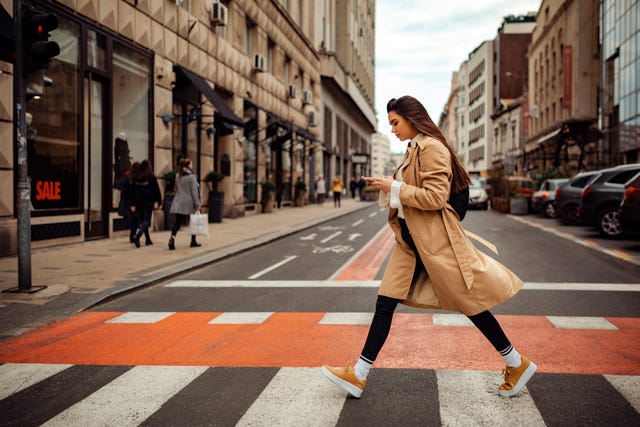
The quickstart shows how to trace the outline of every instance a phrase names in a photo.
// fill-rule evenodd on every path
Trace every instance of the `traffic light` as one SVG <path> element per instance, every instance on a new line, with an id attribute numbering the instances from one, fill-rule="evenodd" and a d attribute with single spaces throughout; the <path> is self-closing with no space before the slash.
<path id="1" fill-rule="evenodd" d="M 51 14 L 35 11 L 25 7 L 23 14 L 22 28 L 23 27 L 24 69 L 26 73 L 48 68 L 50 59 L 56 56 L 60 53 L 59 45 L 53 41 L 49 41 L 49 32 L 55 30 L 58 26 L 58 20 L 56 16 Z"/>

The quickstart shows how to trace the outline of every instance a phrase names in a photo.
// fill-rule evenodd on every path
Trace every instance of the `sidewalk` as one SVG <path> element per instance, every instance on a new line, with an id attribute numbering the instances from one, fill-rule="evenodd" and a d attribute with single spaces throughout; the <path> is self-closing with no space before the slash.
<path id="1" fill-rule="evenodd" d="M 321 206 L 311 204 L 302 208 L 290 207 L 275 210 L 270 214 L 255 214 L 234 219 L 224 218 L 221 223 L 209 224 L 210 237 L 200 237 L 201 248 L 189 248 L 190 237 L 186 227 L 182 227 L 176 238 L 176 251 L 169 251 L 167 245 L 170 231 L 150 232 L 154 245 L 145 246 L 143 237 L 141 247 L 137 250 L 126 236 L 32 250 L 32 286 L 48 286 L 43 290 L 33 293 L 0 293 L 0 338 L 19 335 L 27 331 L 86 309 L 100 302 L 140 287 L 152 284 L 225 257 L 271 241 L 336 217 L 370 206 L 372 202 L 363 202 L 345 197 L 340 208 L 333 208 L 333 201 L 327 201 Z M 0 290 L 8 289 L 18 285 L 18 261 L 16 256 L 0 258 Z"/>

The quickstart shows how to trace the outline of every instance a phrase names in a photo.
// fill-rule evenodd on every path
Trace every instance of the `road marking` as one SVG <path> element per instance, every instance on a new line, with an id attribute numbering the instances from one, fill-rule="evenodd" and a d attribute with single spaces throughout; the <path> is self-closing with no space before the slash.
<path id="1" fill-rule="evenodd" d="M 332 426 L 336 425 L 344 404 L 346 394 L 321 375 L 318 368 L 281 368 L 268 385 L 235 426 Z"/>
<path id="2" fill-rule="evenodd" d="M 342 233 L 342 231 L 337 231 L 319 242 L 321 243 L 325 243 L 336 237 Z"/>
<path id="3" fill-rule="evenodd" d="M 25 389 L 58 373 L 72 366 L 73 365 L 67 364 L 18 364 L 8 363 L 0 366 L 0 401 L 11 395 Z"/>
<path id="4" fill-rule="evenodd" d="M 360 233 L 351 233 L 348 238 L 349 241 L 353 241 L 357 238 L 363 235 Z"/>
<path id="5" fill-rule="evenodd" d="M 311 234 L 306 236 L 302 236 L 301 235 L 300 240 L 314 240 L 317 235 L 317 233 L 313 233 Z"/>
<path id="6" fill-rule="evenodd" d="M 390 252 L 395 240 L 393 233 L 389 227 L 383 227 L 374 237 L 339 268 L 335 272 L 330 278 L 333 280 L 365 280 L 375 278 L 385 258 Z"/>
<path id="7" fill-rule="evenodd" d="M 301 280 L 212 280 L 177 280 L 164 285 L 164 287 L 187 288 L 297 288 L 316 288 L 320 287 L 333 288 L 377 288 L 380 284 L 380 280 L 311 280 L 307 281 Z M 640 284 L 610 283 L 563 283 L 525 282 L 522 289 L 527 290 L 575 291 L 630 292 L 640 292 Z"/>
<path id="8" fill-rule="evenodd" d="M 618 328 L 602 317 L 579 317 L 557 316 L 546 316 L 549 321 L 557 328 L 562 329 L 587 329 L 610 330 L 617 330 Z"/>
<path id="9" fill-rule="evenodd" d="M 603 376 L 615 387 L 618 392 L 624 396 L 627 401 L 633 406 L 636 411 L 640 413 L 640 376 L 607 375 Z"/>
<path id="10" fill-rule="evenodd" d="M 497 386 L 501 381 L 500 375 L 495 372 L 469 371 L 456 371 L 445 370 L 436 372 L 442 425 L 453 426 L 478 425 L 503 426 L 514 426 L 514 420 L 526 420 L 526 426 L 545 426 L 544 421 L 531 395 L 526 392 L 520 393 L 518 397 L 509 399 L 500 397 L 497 392 Z"/>
<path id="11" fill-rule="evenodd" d="M 294 255 L 295 256 L 288 256 L 283 260 L 263 270 L 248 277 L 248 279 L 255 279 L 269 272 L 274 270 L 287 263 L 296 258 L 298 257 Z"/>
<path id="12" fill-rule="evenodd" d="M 265 322 L 274 312 L 224 312 L 219 316 L 207 323 L 210 324 L 261 324 Z"/>
<path id="13" fill-rule="evenodd" d="M 174 312 L 127 312 L 122 315 L 112 319 L 108 320 L 107 323 L 118 323 L 141 324 L 151 324 L 156 323 L 174 314 Z"/>
<path id="14" fill-rule="evenodd" d="M 377 212 L 373 212 L 369 214 L 369 218 L 371 218 L 377 215 L 379 213 Z"/>
<path id="15" fill-rule="evenodd" d="M 626 252 L 614 249 L 608 249 L 601 246 L 595 241 L 579 238 L 571 234 L 560 231 L 553 227 L 548 227 L 527 219 L 512 215 L 506 215 L 510 218 L 525 224 L 542 230 L 555 235 L 572 241 L 583 246 L 587 247 L 616 258 L 638 265 L 640 265 L 640 257 L 634 256 Z"/>
<path id="16" fill-rule="evenodd" d="M 86 398 L 72 406 L 47 422 L 43 426 L 57 426 L 64 427 L 72 425 L 80 426 L 137 426 L 155 412 L 170 398 L 205 371 L 208 367 L 166 366 L 136 366 Z"/>
<path id="17" fill-rule="evenodd" d="M 352 227 L 355 227 L 360 224 L 364 222 L 364 220 L 362 219 L 360 219 L 356 221 L 352 224 Z"/>
<path id="18" fill-rule="evenodd" d="M 241 280 L 177 280 L 164 285 L 164 287 L 187 288 L 195 287 L 196 288 L 325 288 L 376 288 L 380 286 L 380 281 L 373 280 L 367 281 L 342 281 L 320 280 L 259 280 L 255 281 Z"/>
<path id="19" fill-rule="evenodd" d="M 439 326 L 457 326 L 472 327 L 474 326 L 470 319 L 466 316 L 462 314 L 433 314 L 433 324 Z"/>
<path id="20" fill-rule="evenodd" d="M 328 325 L 370 325 L 373 318 L 373 313 L 328 313 L 320 320 L 319 324 Z"/>

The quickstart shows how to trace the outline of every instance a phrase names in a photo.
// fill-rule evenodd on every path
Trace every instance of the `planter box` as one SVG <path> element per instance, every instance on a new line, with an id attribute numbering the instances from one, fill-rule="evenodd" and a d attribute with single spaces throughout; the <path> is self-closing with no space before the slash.
<path id="1" fill-rule="evenodd" d="M 511 197 L 509 201 L 509 205 L 511 214 L 518 215 L 526 215 L 528 212 L 528 198 L 515 198 Z"/>

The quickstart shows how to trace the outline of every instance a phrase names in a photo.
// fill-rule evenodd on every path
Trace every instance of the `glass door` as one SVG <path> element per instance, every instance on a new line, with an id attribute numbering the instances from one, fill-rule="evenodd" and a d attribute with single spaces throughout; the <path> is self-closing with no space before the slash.
<path id="1" fill-rule="evenodd" d="M 110 175 L 110 170 L 105 170 L 104 144 L 106 140 L 104 136 L 105 128 L 105 84 L 90 73 L 86 73 L 84 81 L 84 200 L 84 214 L 85 238 L 106 237 L 108 230 L 108 206 L 105 202 L 105 181 Z"/>

